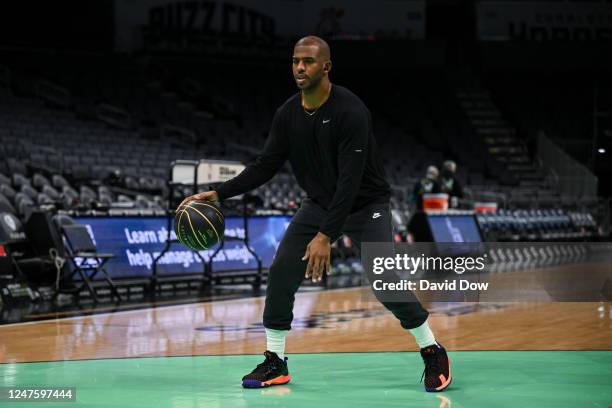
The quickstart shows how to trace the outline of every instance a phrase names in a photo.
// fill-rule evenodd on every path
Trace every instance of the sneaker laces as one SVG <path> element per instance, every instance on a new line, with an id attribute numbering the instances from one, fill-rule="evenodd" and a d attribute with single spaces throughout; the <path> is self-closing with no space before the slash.
<path id="1" fill-rule="evenodd" d="M 262 363 L 258 364 L 254 370 L 253 370 L 252 374 L 260 374 L 267 375 L 270 371 L 276 367 L 274 356 L 271 352 L 267 351 L 263 353 L 265 357 L 265 359 Z"/>

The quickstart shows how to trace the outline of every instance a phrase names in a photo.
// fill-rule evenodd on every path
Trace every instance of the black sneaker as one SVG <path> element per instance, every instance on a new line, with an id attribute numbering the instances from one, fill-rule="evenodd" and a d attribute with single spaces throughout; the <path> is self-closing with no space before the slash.
<path id="1" fill-rule="evenodd" d="M 267 350 L 264 354 L 266 359 L 260 364 L 249 374 L 243 377 L 242 382 L 242 386 L 246 388 L 258 388 L 267 387 L 273 385 L 279 385 L 288 383 L 291 379 L 287 365 L 287 359 L 281 360 L 276 353 Z"/>
<path id="2" fill-rule="evenodd" d="M 422 380 L 425 379 L 425 388 L 427 392 L 437 392 L 442 391 L 448 387 L 452 380 L 450 365 L 450 361 L 444 348 L 440 345 L 436 344 L 421 349 L 420 352 L 425 365 Z"/>

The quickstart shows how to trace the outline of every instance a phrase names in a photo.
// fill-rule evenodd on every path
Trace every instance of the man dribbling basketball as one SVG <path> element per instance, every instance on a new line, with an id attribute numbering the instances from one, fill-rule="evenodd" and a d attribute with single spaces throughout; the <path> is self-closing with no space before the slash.
<path id="1" fill-rule="evenodd" d="M 298 182 L 308 195 L 287 229 L 270 267 L 263 320 L 266 329 L 267 345 L 264 361 L 242 379 L 242 385 L 248 389 L 288 383 L 291 379 L 285 356 L 285 338 L 291 327 L 294 296 L 305 276 L 319 282 L 330 267 L 331 244 L 344 233 L 358 245 L 362 242 L 392 242 L 392 234 L 390 206 L 390 191 L 372 131 L 370 112 L 361 100 L 346 88 L 330 84 L 329 73 L 331 69 L 330 51 L 326 41 L 314 36 L 303 37 L 295 44 L 293 56 L 293 75 L 300 92 L 290 98 L 276 111 L 268 138 L 261 155 L 236 177 L 224 183 L 215 191 L 201 193 L 187 198 L 184 202 L 194 199 L 221 200 L 247 192 L 260 186 L 272 178 L 289 159 Z M 450 364 L 445 349 L 436 342 L 427 322 L 428 313 L 412 293 L 407 292 L 407 300 L 403 302 L 382 302 L 399 320 L 403 328 L 411 332 L 419 345 L 425 365 L 425 387 L 427 391 L 443 391 L 451 382 Z"/>

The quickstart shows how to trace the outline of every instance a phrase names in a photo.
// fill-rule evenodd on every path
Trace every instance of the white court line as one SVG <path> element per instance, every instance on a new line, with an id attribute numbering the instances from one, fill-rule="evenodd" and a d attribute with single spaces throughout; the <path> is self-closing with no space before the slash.
<path id="1" fill-rule="evenodd" d="M 86 315 L 61 318 L 49 319 L 33 321 L 13 323 L 0 325 L 0 331 L 4 328 L 24 325 L 56 323 L 62 321 L 79 320 L 77 319 L 93 318 L 116 315 L 122 315 L 134 313 L 140 313 L 153 310 L 167 310 L 177 308 L 182 308 L 192 306 L 197 306 L 214 303 L 216 304 L 225 303 L 252 301 L 252 300 L 265 298 L 265 294 L 261 296 L 236 299 L 231 299 L 215 301 L 191 303 L 186 303 L 178 305 L 174 305 L 144 308 L 131 310 L 103 313 L 91 313 Z M 351 291 L 363 288 L 359 287 L 333 289 L 309 292 L 300 292 L 296 293 L 296 297 L 301 297 L 307 295 L 318 294 L 328 292 L 343 291 Z"/>

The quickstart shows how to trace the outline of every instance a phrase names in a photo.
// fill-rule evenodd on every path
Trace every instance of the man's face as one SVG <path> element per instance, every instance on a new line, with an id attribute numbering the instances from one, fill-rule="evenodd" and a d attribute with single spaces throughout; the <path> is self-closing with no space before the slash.
<path id="1" fill-rule="evenodd" d="M 295 47 L 292 59 L 292 65 L 293 75 L 298 88 L 302 90 L 309 89 L 316 87 L 324 76 L 325 74 L 324 68 L 326 61 L 323 60 L 319 54 L 319 49 L 317 45 L 305 46 L 301 45 Z"/>
<path id="2" fill-rule="evenodd" d="M 438 170 L 434 168 L 429 167 L 427 170 L 426 174 L 426 178 L 430 180 L 436 180 L 438 177 Z"/>

